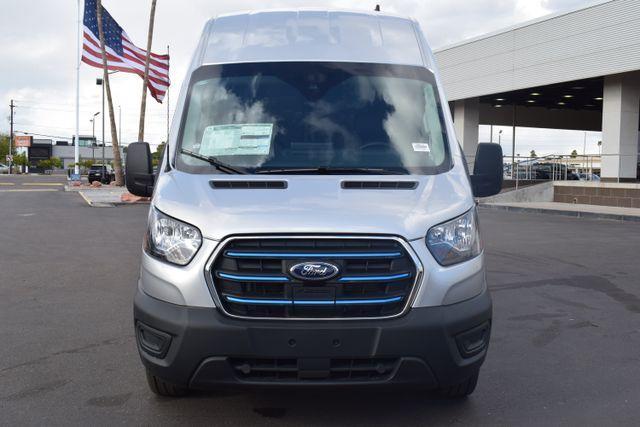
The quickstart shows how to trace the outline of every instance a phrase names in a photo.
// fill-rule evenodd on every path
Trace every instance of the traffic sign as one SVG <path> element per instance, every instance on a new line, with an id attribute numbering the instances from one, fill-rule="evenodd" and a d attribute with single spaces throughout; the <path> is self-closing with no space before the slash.
<path id="1" fill-rule="evenodd" d="M 9 163 L 13 162 L 13 156 L 11 155 L 6 155 L 6 162 L 10 162 Z"/>

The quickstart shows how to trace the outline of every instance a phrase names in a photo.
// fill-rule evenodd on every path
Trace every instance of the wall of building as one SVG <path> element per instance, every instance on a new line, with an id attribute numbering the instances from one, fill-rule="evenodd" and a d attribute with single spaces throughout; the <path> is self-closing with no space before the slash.
<path id="1" fill-rule="evenodd" d="M 625 72 L 640 69 L 640 0 L 609 0 L 593 6 L 567 13 L 546 17 L 499 32 L 467 41 L 435 51 L 435 54 L 448 100 L 456 100 L 556 83 Z"/>
<path id="2" fill-rule="evenodd" d="M 553 201 L 557 202 L 599 205 L 608 206 L 627 207 L 640 208 L 640 184 L 622 183 L 618 183 L 560 182 L 556 182 L 554 186 L 554 194 Z"/>
<path id="3" fill-rule="evenodd" d="M 60 146 L 54 145 L 53 147 L 52 156 L 60 158 L 63 162 L 64 168 L 67 168 L 75 162 L 75 146 Z M 83 160 L 94 159 L 96 163 L 102 163 L 102 147 L 97 147 L 93 148 L 87 147 L 79 147 L 80 155 L 80 159 Z M 104 150 L 105 154 L 105 161 L 109 162 L 113 160 L 113 148 L 110 146 L 106 146 Z M 122 148 L 121 151 L 121 157 L 124 159 L 122 155 Z"/>

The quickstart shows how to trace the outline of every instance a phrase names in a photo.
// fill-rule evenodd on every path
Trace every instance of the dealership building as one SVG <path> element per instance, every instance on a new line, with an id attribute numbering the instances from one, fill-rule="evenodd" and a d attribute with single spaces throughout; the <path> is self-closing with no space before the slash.
<path id="1" fill-rule="evenodd" d="M 640 112 L 640 0 L 609 0 L 589 3 L 580 9 L 552 15 L 442 48 L 435 52 L 445 90 L 454 118 L 457 135 L 468 158 L 473 161 L 479 137 L 479 125 L 509 126 L 518 127 L 602 131 L 601 177 L 605 181 L 625 182 L 638 180 Z"/>
<path id="2" fill-rule="evenodd" d="M 54 157 L 60 159 L 64 169 L 70 168 L 75 162 L 75 139 L 73 136 L 70 141 L 66 140 L 38 139 L 28 135 L 21 135 L 13 137 L 17 154 L 25 153 L 29 162 L 29 171 L 34 172 L 40 171 L 37 165 L 40 160 L 47 160 Z M 98 144 L 94 136 L 81 136 L 79 138 L 79 157 L 80 161 L 89 160 L 97 164 L 102 163 L 103 155 L 106 164 L 114 160 L 112 145 L 106 145 L 103 150 L 102 144 Z M 124 158 L 123 150 L 120 146 L 121 158 Z"/>

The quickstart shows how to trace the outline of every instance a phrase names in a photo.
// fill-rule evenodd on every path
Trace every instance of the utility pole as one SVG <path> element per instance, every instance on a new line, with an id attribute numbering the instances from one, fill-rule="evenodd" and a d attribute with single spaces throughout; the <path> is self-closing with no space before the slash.
<path id="1" fill-rule="evenodd" d="M 9 149 L 9 155 L 12 155 L 12 151 L 14 134 L 13 128 L 14 124 L 14 109 L 15 107 L 13 99 L 11 99 L 10 104 L 10 128 Z M 13 173 L 12 172 L 13 159 L 12 157 L 9 163 L 9 174 Z"/>

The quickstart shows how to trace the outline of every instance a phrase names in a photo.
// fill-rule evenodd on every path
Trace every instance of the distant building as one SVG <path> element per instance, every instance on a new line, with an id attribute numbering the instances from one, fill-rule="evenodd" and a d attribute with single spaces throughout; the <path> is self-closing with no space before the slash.
<path id="1" fill-rule="evenodd" d="M 637 181 L 638 174 L 640 99 L 640 0 L 600 0 L 574 10 L 544 17 L 439 49 L 435 53 L 444 87 L 454 118 L 456 134 L 469 161 L 473 162 L 478 142 L 478 125 L 548 128 L 602 132 L 601 169 L 603 181 Z"/>

